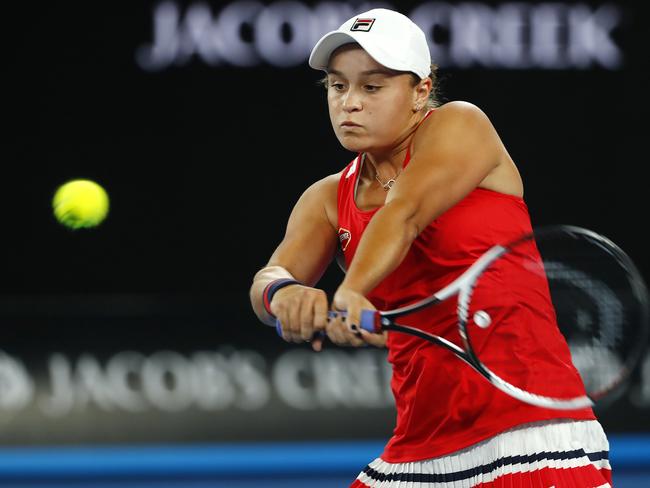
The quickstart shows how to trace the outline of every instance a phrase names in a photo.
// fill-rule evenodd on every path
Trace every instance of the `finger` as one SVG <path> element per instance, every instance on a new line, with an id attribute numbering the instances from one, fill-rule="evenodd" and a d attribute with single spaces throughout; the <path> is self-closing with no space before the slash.
<path id="1" fill-rule="evenodd" d="M 331 320 L 327 326 L 326 331 L 328 336 L 332 342 L 338 345 L 342 345 L 345 343 L 344 328 L 340 318 L 336 318 Z"/>
<path id="2" fill-rule="evenodd" d="M 320 352 L 322 349 L 324 340 L 322 335 L 317 335 L 311 342 L 312 349 L 316 352 Z"/>
<path id="3" fill-rule="evenodd" d="M 332 332 L 333 342 L 339 345 L 346 346 L 352 346 L 357 347 L 366 345 L 365 341 L 364 341 L 355 333 L 351 332 L 347 325 L 342 323 L 338 323 L 332 328 Z"/>
<path id="4" fill-rule="evenodd" d="M 316 299 L 314 305 L 314 329 L 317 331 L 323 331 L 326 327 L 328 320 L 328 306 L 326 294 L 323 291 Z"/>
<path id="5" fill-rule="evenodd" d="M 355 332 L 350 330 L 347 326 L 345 329 L 346 341 L 354 347 L 360 347 L 368 345 L 362 338 L 359 332 Z"/>
<path id="6" fill-rule="evenodd" d="M 314 306 L 313 299 L 310 297 L 308 300 L 302 303 L 300 311 L 300 327 L 299 332 L 300 338 L 304 341 L 310 341 L 314 334 Z"/>
<path id="7" fill-rule="evenodd" d="M 331 342 L 335 344 L 339 344 L 340 340 L 338 328 L 339 320 L 338 318 L 331 318 L 327 324 L 325 330 L 327 335 Z"/>
<path id="8" fill-rule="evenodd" d="M 352 333 L 356 333 L 359 328 L 360 320 L 360 307 L 356 304 L 351 304 L 348 308 L 347 320 L 348 330 Z"/>
<path id="9" fill-rule="evenodd" d="M 300 335 L 300 319 L 301 309 L 300 304 L 296 304 L 288 307 L 287 314 L 287 322 L 288 335 L 291 342 L 302 342 Z"/>
<path id="10" fill-rule="evenodd" d="M 384 347 L 386 343 L 387 335 L 385 331 L 381 333 L 371 333 L 363 329 L 360 329 L 360 336 L 364 342 L 370 345 L 377 347 Z"/>
<path id="11" fill-rule="evenodd" d="M 289 334 L 287 324 L 288 324 L 286 312 L 286 308 L 282 306 L 279 306 L 274 303 L 271 303 L 271 311 L 273 315 L 276 319 L 276 327 L 278 322 L 280 326 L 280 334 L 283 340 L 289 342 Z"/>

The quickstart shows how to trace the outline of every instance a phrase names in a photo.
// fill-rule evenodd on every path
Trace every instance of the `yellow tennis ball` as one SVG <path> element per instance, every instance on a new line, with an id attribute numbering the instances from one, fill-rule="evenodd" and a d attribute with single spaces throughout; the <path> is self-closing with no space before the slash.
<path id="1" fill-rule="evenodd" d="M 63 225 L 72 229 L 89 228 L 99 225 L 107 216 L 109 209 L 109 199 L 105 190 L 94 181 L 82 179 L 70 181 L 62 185 L 56 190 L 52 203 L 54 214 L 57 220 Z"/>

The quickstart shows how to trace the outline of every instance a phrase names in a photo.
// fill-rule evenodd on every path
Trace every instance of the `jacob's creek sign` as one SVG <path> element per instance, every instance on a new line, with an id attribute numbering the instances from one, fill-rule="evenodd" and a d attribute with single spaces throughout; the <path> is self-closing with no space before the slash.
<path id="1" fill-rule="evenodd" d="M 622 69 L 625 56 L 612 33 L 624 26 L 624 11 L 614 3 L 589 4 L 583 3 L 542 2 L 538 3 L 506 2 L 494 5 L 478 2 L 423 2 L 405 12 L 427 35 L 433 61 L 440 66 L 460 69 L 478 67 L 509 70 L 536 69 L 560 70 L 564 69 L 579 70 L 597 68 L 611 70 Z M 194 59 L 211 66 L 252 67 L 266 65 L 282 68 L 296 66 L 306 61 L 313 46 L 324 33 L 338 28 L 342 23 L 356 14 L 375 7 L 396 8 L 388 2 L 364 2 L 355 7 L 345 2 L 320 2 L 312 6 L 299 2 L 273 2 L 268 5 L 255 1 L 237 1 L 229 3 L 219 10 L 204 2 L 195 2 L 183 7 L 179 2 L 165 1 L 154 6 L 151 19 L 152 37 L 148 42 L 144 31 L 141 46 L 135 47 L 135 59 L 140 68 L 147 71 L 158 71 L 185 64 Z"/>
<path id="2" fill-rule="evenodd" d="M 316 354 L 309 350 L 291 349 L 274 358 L 268 358 L 258 351 L 224 347 L 214 351 L 198 351 L 184 354 L 167 350 L 146 355 L 136 351 L 120 351 L 102 360 L 89 352 L 74 356 L 58 353 L 50 354 L 35 372 L 19 358 L 0 352 L 0 412 L 19 414 L 21 410 L 34 409 L 45 417 L 62 417 L 76 414 L 90 408 L 111 412 L 140 412 L 151 410 L 178 412 L 194 409 L 209 411 L 232 409 L 250 412 L 265 409 L 275 400 L 289 409 L 308 411 L 337 408 L 364 409 L 386 409 L 392 406 L 390 387 L 390 371 L 383 351 L 366 349 L 351 351 L 331 350 Z"/>

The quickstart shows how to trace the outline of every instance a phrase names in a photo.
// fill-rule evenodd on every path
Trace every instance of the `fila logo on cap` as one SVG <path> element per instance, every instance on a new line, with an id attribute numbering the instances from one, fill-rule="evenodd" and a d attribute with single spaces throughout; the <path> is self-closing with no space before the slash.
<path id="1" fill-rule="evenodd" d="M 352 31 L 357 31 L 368 32 L 371 28 L 375 21 L 375 18 L 357 18 L 350 29 Z"/>

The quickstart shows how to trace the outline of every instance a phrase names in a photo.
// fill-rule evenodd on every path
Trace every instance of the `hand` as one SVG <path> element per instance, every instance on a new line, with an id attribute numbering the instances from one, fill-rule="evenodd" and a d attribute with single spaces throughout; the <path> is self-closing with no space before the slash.
<path id="1" fill-rule="evenodd" d="M 341 286 L 334 295 L 333 306 L 333 310 L 344 311 L 348 312 L 345 319 L 340 318 L 330 321 L 327 325 L 326 329 L 328 337 L 336 344 L 341 345 L 350 345 L 355 347 L 359 347 L 368 344 L 378 347 L 385 347 L 387 336 L 386 331 L 380 334 L 368 332 L 360 327 L 360 322 L 361 310 L 365 309 L 370 310 L 376 310 L 372 303 L 361 294 L 353 290 Z"/>
<path id="2" fill-rule="evenodd" d="M 281 322 L 282 336 L 285 341 L 298 343 L 305 342 L 311 342 L 312 348 L 319 352 L 322 348 L 323 337 L 313 337 L 319 332 L 324 331 L 327 324 L 328 302 L 326 294 L 323 290 L 296 284 L 279 289 L 273 296 L 270 306 L 272 313 Z"/>

